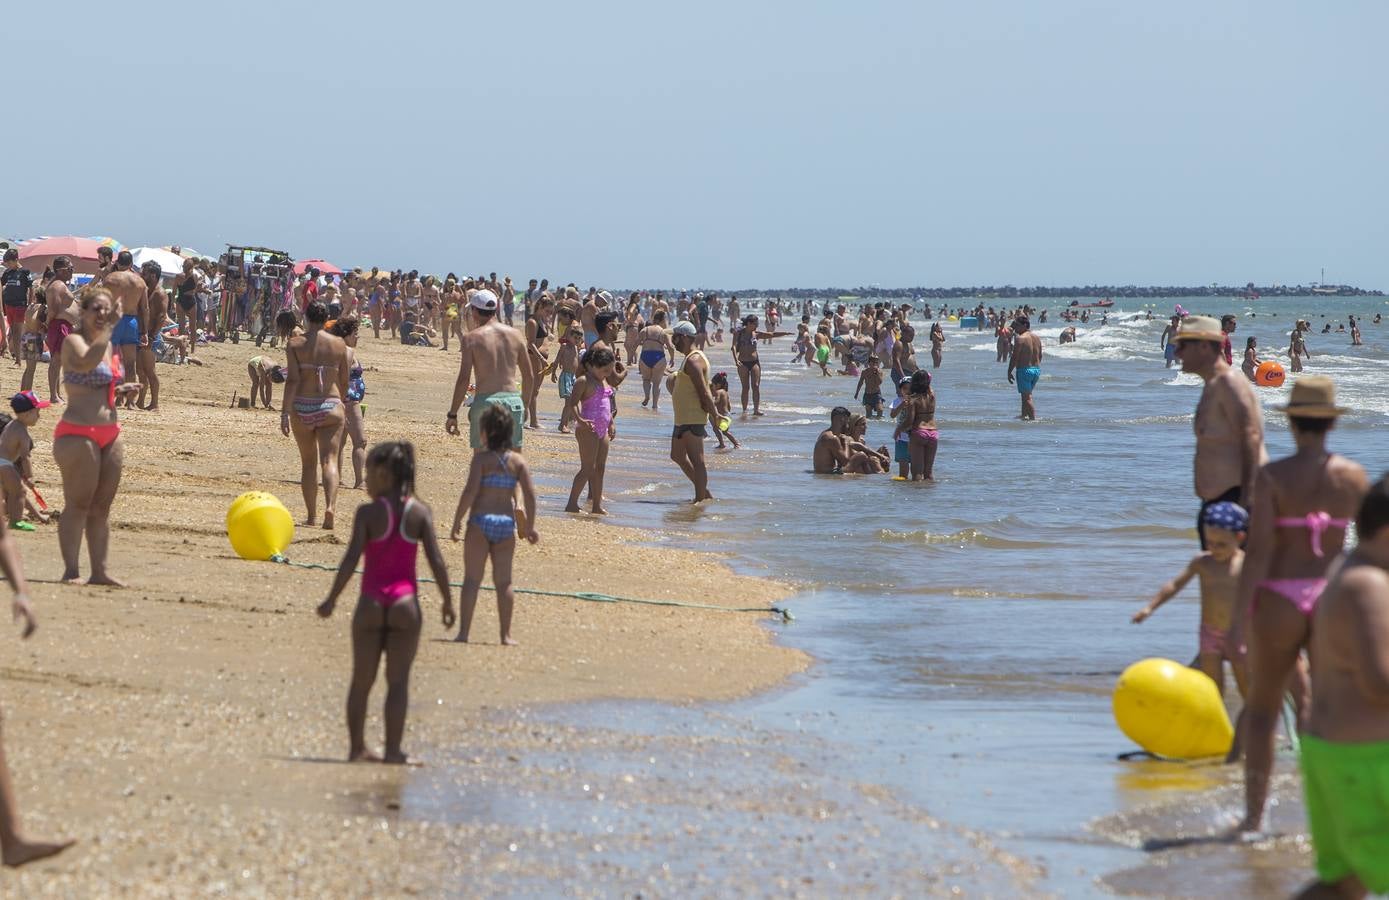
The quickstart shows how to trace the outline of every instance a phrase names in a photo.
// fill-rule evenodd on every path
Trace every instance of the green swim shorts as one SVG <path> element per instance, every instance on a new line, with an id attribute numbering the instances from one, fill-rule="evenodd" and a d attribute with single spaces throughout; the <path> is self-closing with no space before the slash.
<path id="1" fill-rule="evenodd" d="M 1349 743 L 1332 742 L 1304 734 L 1301 739 L 1301 767 L 1303 772 L 1306 811 L 1315 852 L 1317 875 L 1322 882 L 1332 885 L 1353 874 L 1374 894 L 1389 894 L 1389 742 Z"/>
<path id="2" fill-rule="evenodd" d="M 481 434 L 480 419 L 489 406 L 495 404 L 503 407 L 511 413 L 513 420 L 512 448 L 520 450 L 522 446 L 525 418 L 524 405 L 520 393 L 513 391 L 476 395 L 469 409 L 470 433 L 470 442 L 473 449 L 483 449 L 484 443 Z"/>

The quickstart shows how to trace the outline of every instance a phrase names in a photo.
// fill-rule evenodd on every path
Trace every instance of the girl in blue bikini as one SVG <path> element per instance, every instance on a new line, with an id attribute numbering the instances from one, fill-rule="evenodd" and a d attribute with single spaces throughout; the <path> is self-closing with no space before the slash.
<path id="1" fill-rule="evenodd" d="M 511 412 L 494 403 L 480 418 L 485 447 L 475 452 L 465 487 L 460 497 L 451 533 L 452 541 L 464 540 L 465 572 L 460 601 L 460 629 L 455 641 L 468 643 L 471 624 L 487 560 L 491 558 L 493 582 L 497 596 L 501 645 L 515 645 L 510 633 L 515 594 L 512 588 L 512 565 L 518 532 L 534 545 L 540 539 L 535 527 L 536 498 L 527 462 L 511 445 L 514 424 Z M 517 516 L 515 494 L 518 486 L 522 493 L 524 517 Z M 468 513 L 466 532 L 463 531 L 464 516 Z"/>

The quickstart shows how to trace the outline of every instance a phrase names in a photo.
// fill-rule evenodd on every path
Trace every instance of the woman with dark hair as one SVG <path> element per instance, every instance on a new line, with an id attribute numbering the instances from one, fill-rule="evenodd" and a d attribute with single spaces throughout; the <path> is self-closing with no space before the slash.
<path id="1" fill-rule="evenodd" d="M 734 357 L 741 386 L 740 397 L 742 413 L 746 417 L 750 388 L 752 396 L 754 416 L 762 416 L 760 409 L 760 392 L 761 372 L 757 341 L 759 320 L 757 316 L 749 314 L 742 319 L 741 328 L 734 332 L 733 341 Z"/>
<path id="2" fill-rule="evenodd" d="M 324 497 L 323 529 L 333 530 L 339 478 L 337 460 L 340 436 L 345 420 L 343 401 L 347 394 L 350 372 L 348 348 L 342 339 L 325 331 L 327 307 L 316 299 L 305 308 L 306 333 L 289 338 L 287 345 L 287 376 L 282 403 L 281 430 L 287 436 L 292 434 L 298 446 L 301 459 L 301 487 L 307 514 L 305 524 L 316 525 L 317 480 L 321 468 Z"/>
<path id="3" fill-rule="evenodd" d="M 1285 690 L 1293 690 L 1301 721 L 1305 721 L 1309 696 L 1308 678 L 1298 659 L 1310 640 L 1314 613 L 1332 564 L 1341 553 L 1350 523 L 1368 489 L 1368 479 L 1361 465 L 1327 450 L 1327 435 L 1344 410 L 1335 404 L 1335 385 L 1329 377 L 1312 375 L 1295 382 L 1287 405 L 1280 408 L 1287 416 L 1296 448 L 1292 456 L 1265 464 L 1256 477 L 1246 555 L 1240 576 L 1236 609 L 1244 614 L 1246 626 L 1241 632 L 1239 619 L 1225 644 L 1240 654 L 1243 635 L 1248 639 L 1251 685 L 1237 742 L 1242 738 L 1245 756 L 1246 815 L 1236 830 L 1256 833 L 1261 827 L 1274 756 L 1275 728 Z"/>
<path id="4" fill-rule="evenodd" d="M 1255 377 L 1260 361 L 1257 356 L 1257 340 L 1254 336 L 1250 336 L 1247 340 L 1242 363 L 1241 368 L 1244 374 L 1251 382 L 1255 381 Z"/>
<path id="5" fill-rule="evenodd" d="M 538 428 L 538 395 L 549 368 L 549 357 L 546 347 L 547 340 L 553 334 L 554 303 L 549 294 L 543 294 L 531 307 L 529 316 L 525 322 L 525 338 L 531 361 L 531 370 L 535 373 L 525 398 L 525 411 L 530 428 Z"/>
<path id="6" fill-rule="evenodd" d="M 347 347 L 349 370 L 348 386 L 344 404 L 345 426 L 339 441 L 338 458 L 338 469 L 342 472 L 342 453 L 348 438 L 352 441 L 352 465 L 354 476 L 353 491 L 364 487 L 364 465 L 367 452 L 361 403 L 365 395 L 366 389 L 363 377 L 363 369 L 356 357 L 360 321 L 354 316 L 344 316 L 334 323 L 331 332 L 342 339 Z"/>
<path id="7" fill-rule="evenodd" d="M 62 474 L 65 505 L 59 524 L 59 542 L 64 565 L 63 582 L 77 582 L 79 577 L 78 558 L 84 533 L 87 540 L 91 571 L 86 583 L 124 586 L 107 572 L 110 509 L 119 485 L 123 464 L 123 445 L 116 409 L 117 398 L 139 390 L 138 384 L 124 384 L 119 354 L 112 355 L 111 333 L 122 312 L 106 288 L 83 291 L 79 327 L 66 336 L 60 349 L 64 382 L 68 389 L 68 401 L 54 432 L 52 452 Z"/>

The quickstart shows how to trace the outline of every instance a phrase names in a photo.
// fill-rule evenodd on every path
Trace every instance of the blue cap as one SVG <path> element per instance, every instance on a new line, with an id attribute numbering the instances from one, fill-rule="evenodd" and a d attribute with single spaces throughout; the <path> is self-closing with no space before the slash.
<path id="1" fill-rule="evenodd" d="M 1248 521 L 1248 512 L 1238 504 L 1228 501 L 1222 501 L 1211 505 L 1205 508 L 1202 514 L 1202 525 L 1218 528 L 1235 533 L 1247 531 Z"/>

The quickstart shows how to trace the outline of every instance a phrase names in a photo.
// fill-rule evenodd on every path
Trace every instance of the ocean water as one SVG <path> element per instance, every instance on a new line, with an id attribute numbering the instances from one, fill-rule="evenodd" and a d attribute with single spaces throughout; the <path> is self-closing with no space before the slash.
<path id="1" fill-rule="evenodd" d="M 1225 766 L 1123 761 L 1117 755 L 1134 749 L 1113 724 L 1109 692 L 1124 666 L 1150 655 L 1188 661 L 1195 655 L 1199 599 L 1194 585 L 1140 627 L 1129 624 L 1132 613 L 1195 554 L 1191 416 L 1200 392 L 1200 380 L 1164 366 L 1157 340 L 1176 302 L 1195 312 L 1239 314 L 1236 363 L 1247 336 L 1256 335 L 1265 357 L 1285 362 L 1289 331 L 1298 316 L 1312 321 L 1310 371 L 1335 376 L 1343 404 L 1354 410 L 1333 433 L 1332 445 L 1380 475 L 1389 465 L 1389 397 L 1383 386 L 1389 327 L 1369 324 L 1376 312 L 1389 312 L 1385 299 L 1308 297 L 1257 301 L 1159 301 L 1149 322 L 1143 306 L 1112 308 L 1107 325 L 1079 325 L 1076 344 L 1059 346 L 1060 321 L 1036 327 L 1046 346 L 1034 424 L 1017 421 L 1019 397 L 995 359 L 993 335 L 948 325 L 944 365 L 934 373 L 941 438 L 934 485 L 810 474 L 810 451 L 833 405 L 855 408 L 852 379 L 792 365 L 789 338 L 762 349 L 764 418 L 733 420 L 743 450 L 709 454 L 714 503 L 691 508 L 688 485 L 668 458 L 669 398 L 658 416 L 642 410 L 637 372 L 620 391 L 621 414 L 606 477 L 613 522 L 647 529 L 653 541 L 675 541 L 719 554 L 740 571 L 789 579 L 802 587 L 791 603 L 797 620 L 777 629 L 780 640 L 810 652 L 818 662 L 790 688 L 721 709 L 760 727 L 813 737 L 843 754 L 841 764 L 866 781 L 886 785 L 947 823 L 981 832 L 1044 873 L 1037 888 L 1073 896 L 1106 890 L 1175 896 L 1264 895 L 1292 889 L 1311 872 L 1296 778 L 1280 778 L 1268 826 L 1280 836 L 1253 847 L 1199 846 L 1162 853 L 1143 852 L 1144 840 L 1210 834 L 1232 824 L 1242 801 L 1239 770 Z M 1276 405 L 1286 400 L 1286 387 L 1261 390 L 1269 451 L 1276 458 L 1292 445 Z M 1343 322 L 1348 312 L 1363 317 L 1364 347 L 1351 347 L 1349 334 L 1319 335 L 1323 321 Z M 728 371 L 737 408 L 736 372 L 725 347 L 710 350 L 714 371 Z M 870 424 L 869 442 L 891 444 L 891 420 Z"/>

